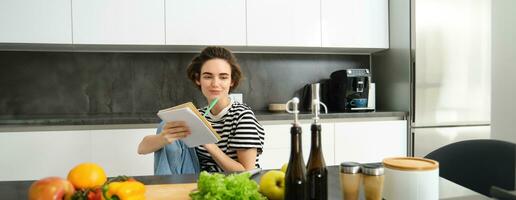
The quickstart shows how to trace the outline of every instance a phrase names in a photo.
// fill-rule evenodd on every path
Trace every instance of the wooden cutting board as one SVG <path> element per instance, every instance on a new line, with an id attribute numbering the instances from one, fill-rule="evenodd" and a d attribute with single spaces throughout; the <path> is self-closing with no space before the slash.
<path id="1" fill-rule="evenodd" d="M 173 184 L 151 185 L 146 185 L 146 194 L 145 192 L 146 199 L 151 200 L 190 200 L 189 193 L 193 190 L 197 188 L 197 184 L 195 183 L 189 183 L 185 184 Z"/>

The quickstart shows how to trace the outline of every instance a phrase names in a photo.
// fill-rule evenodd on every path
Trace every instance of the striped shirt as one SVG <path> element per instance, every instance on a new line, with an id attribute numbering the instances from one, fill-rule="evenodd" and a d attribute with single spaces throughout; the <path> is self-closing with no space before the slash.
<path id="1" fill-rule="evenodd" d="M 264 142 L 265 133 L 263 128 L 256 119 L 255 116 L 250 107 L 244 104 L 231 100 L 231 103 L 216 116 L 213 116 L 210 112 L 206 117 L 220 136 L 221 140 L 216 145 L 228 156 L 234 160 L 237 160 L 237 155 L 236 150 L 242 149 L 257 148 L 256 167 L 258 168 L 259 155 L 261 154 Z M 223 169 L 219 166 L 217 164 L 203 146 L 197 146 L 196 151 L 199 159 L 201 171 L 216 172 L 223 172 Z M 207 106 L 198 110 L 202 115 L 206 112 Z"/>

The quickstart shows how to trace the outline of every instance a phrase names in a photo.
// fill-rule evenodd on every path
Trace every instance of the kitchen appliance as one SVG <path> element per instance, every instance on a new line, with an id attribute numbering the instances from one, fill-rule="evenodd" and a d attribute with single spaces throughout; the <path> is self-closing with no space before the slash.
<path id="1" fill-rule="evenodd" d="M 412 76 L 411 85 L 411 132 L 413 140 L 413 154 L 421 157 L 438 148 L 451 143 L 464 140 L 490 138 L 491 70 L 491 0 L 411 0 L 411 47 L 412 51 L 411 60 L 412 65 L 411 72 Z M 440 182 L 440 198 L 447 198 L 447 192 L 458 194 L 457 190 L 463 190 L 464 195 L 471 193 L 450 182 Z"/>
<path id="2" fill-rule="evenodd" d="M 369 69 L 347 69 L 333 72 L 330 76 L 330 90 L 332 95 L 329 99 L 329 110 L 338 112 L 341 111 L 345 112 L 358 111 L 374 111 L 374 99 L 369 99 L 370 95 L 371 77 Z M 374 90 L 372 91 L 374 95 Z"/>

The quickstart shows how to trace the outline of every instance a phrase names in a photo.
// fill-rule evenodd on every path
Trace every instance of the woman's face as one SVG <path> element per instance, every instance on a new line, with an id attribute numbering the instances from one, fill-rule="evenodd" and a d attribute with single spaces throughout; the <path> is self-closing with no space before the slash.
<path id="1" fill-rule="evenodd" d="M 196 82 L 200 87 L 203 94 L 207 99 L 210 103 L 215 97 L 220 99 L 228 96 L 230 88 L 234 85 L 231 78 L 231 68 L 230 64 L 226 61 L 222 59 L 215 58 L 207 61 L 204 64 L 201 68 L 200 77 Z"/>

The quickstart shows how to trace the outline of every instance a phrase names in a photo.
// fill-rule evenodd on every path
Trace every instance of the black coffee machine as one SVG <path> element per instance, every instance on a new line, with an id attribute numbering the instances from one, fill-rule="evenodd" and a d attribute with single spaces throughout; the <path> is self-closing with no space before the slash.
<path id="1" fill-rule="evenodd" d="M 330 77 L 330 91 L 331 96 L 329 99 L 329 110 L 333 112 L 340 112 L 363 111 L 374 111 L 374 108 L 369 107 L 368 102 L 369 97 L 370 79 L 371 78 L 370 73 L 368 69 L 347 69 L 333 72 Z"/>

